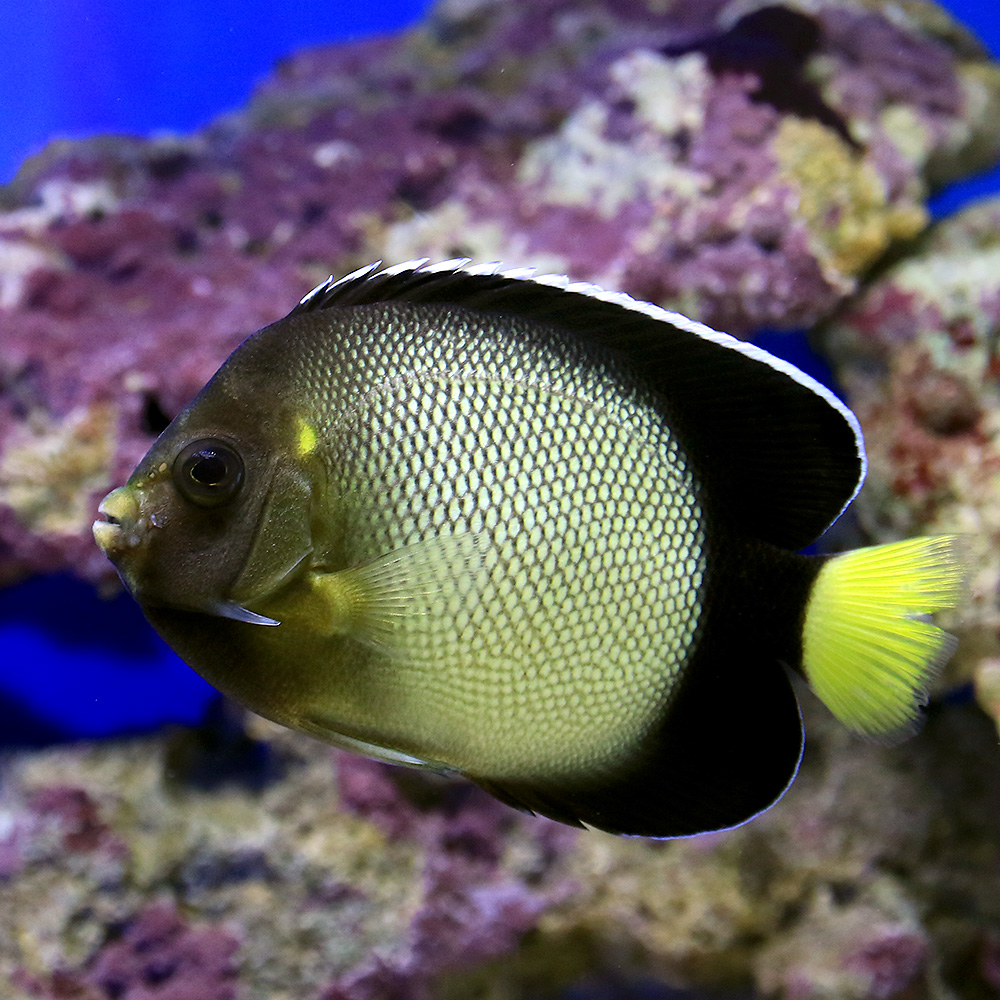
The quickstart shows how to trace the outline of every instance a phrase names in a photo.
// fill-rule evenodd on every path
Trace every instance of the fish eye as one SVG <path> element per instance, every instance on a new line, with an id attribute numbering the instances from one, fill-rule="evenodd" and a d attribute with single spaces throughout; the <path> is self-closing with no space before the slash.
<path id="1" fill-rule="evenodd" d="M 243 481 L 243 462 L 232 446 L 216 439 L 201 439 L 187 445 L 178 455 L 174 462 L 172 471 L 175 484 L 185 498 L 198 505 L 208 507 L 221 505 L 229 501 L 238 493 Z"/>

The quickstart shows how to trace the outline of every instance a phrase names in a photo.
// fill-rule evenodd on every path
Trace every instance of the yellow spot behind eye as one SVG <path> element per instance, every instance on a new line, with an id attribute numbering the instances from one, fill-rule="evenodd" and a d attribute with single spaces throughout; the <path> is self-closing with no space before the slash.
<path id="1" fill-rule="evenodd" d="M 318 438 L 315 429 L 312 425 L 302 418 L 298 418 L 298 431 L 297 450 L 299 457 L 304 457 L 312 453 L 315 449 L 318 442 Z"/>

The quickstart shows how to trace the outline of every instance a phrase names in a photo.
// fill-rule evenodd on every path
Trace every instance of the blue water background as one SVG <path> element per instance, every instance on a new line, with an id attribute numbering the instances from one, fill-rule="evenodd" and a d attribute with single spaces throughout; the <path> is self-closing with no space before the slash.
<path id="1" fill-rule="evenodd" d="M 299 47 L 401 27 L 421 17 L 429 0 L 340 0 L 336 3 L 276 3 L 272 0 L 213 0 L 152 4 L 115 0 L 5 0 L 0 38 L 0 183 L 12 178 L 20 162 L 55 137 L 79 137 L 102 132 L 146 133 L 193 130 L 221 113 L 238 108 L 276 60 Z M 39 745 L 59 740 L 149 730 L 170 722 L 197 723 L 216 693 L 171 653 L 149 629 L 133 601 L 124 595 L 110 601 L 99 600 L 90 586 L 68 578 L 37 579 L 0 592 L 0 744 Z M 979 34 L 994 53 L 1000 53 L 1000 23 L 995 0 L 956 0 L 946 5 Z M 1000 192 L 1000 169 L 942 192 L 933 203 L 936 214 L 947 214 L 974 197 Z M 830 372 L 808 352 L 802 337 L 768 335 L 765 345 L 828 382 Z"/>

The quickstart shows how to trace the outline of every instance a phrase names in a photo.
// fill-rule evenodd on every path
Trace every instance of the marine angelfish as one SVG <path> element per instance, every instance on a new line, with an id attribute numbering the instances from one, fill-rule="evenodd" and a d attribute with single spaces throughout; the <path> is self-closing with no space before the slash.
<path id="1" fill-rule="evenodd" d="M 953 640 L 927 617 L 958 602 L 963 573 L 953 537 L 922 538 L 823 558 L 798 554 L 834 522 L 859 490 L 866 462 L 858 421 L 830 391 L 782 359 L 677 314 L 594 286 L 459 261 L 369 267 L 317 287 L 284 318 L 247 339 L 157 440 L 126 483 L 103 500 L 93 534 L 154 626 L 179 655 L 221 690 L 268 719 L 379 759 L 463 774 L 509 804 L 568 823 L 628 834 L 671 837 L 733 827 L 773 805 L 795 777 L 804 744 L 800 714 L 788 671 L 801 671 L 835 715 L 856 732 L 882 738 L 914 726 L 930 675 L 952 651 Z"/>

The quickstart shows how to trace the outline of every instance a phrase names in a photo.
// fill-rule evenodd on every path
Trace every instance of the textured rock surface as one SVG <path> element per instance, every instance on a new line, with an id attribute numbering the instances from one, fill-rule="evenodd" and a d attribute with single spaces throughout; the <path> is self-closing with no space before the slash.
<path id="1" fill-rule="evenodd" d="M 568 272 L 674 306 L 734 331 L 815 323 L 837 309 L 883 256 L 908 249 L 828 330 L 827 342 L 869 435 L 873 476 L 858 504 L 863 529 L 880 539 L 915 530 L 959 527 L 983 538 L 957 677 L 975 674 L 980 702 L 1000 717 L 1000 653 L 997 649 L 996 333 L 1000 319 L 995 206 L 962 217 L 913 250 L 929 188 L 995 160 L 1000 139 L 999 72 L 936 6 L 916 1 L 804 0 L 781 7 L 710 0 L 500 3 L 452 0 L 411 36 L 298 54 L 281 67 L 245 111 L 192 138 L 150 142 L 107 140 L 53 146 L 0 195 L 0 582 L 56 568 L 108 583 L 112 572 L 89 538 L 96 499 L 125 476 L 166 419 L 185 403 L 244 335 L 280 315 L 317 280 L 375 259 L 464 254 Z M 738 831 L 669 844 L 621 840 L 516 815 L 467 785 L 442 783 L 345 756 L 254 720 L 250 739 L 223 719 L 201 733 L 7 755 L 0 763 L 0 996 L 38 1000 L 379 1000 L 549 997 L 575 983 L 574 997 L 667 996 L 660 987 L 624 992 L 636 980 L 808 1000 L 987 1000 L 1000 992 L 1000 779 L 995 732 L 973 705 L 937 705 L 920 737 L 895 749 L 857 744 L 806 699 L 809 742 L 801 776 L 779 807 Z"/>
<path id="2" fill-rule="evenodd" d="M 822 343 L 865 430 L 870 466 L 867 483 L 854 509 L 869 534 L 881 538 L 945 531 L 963 532 L 976 562 L 970 597 L 954 627 L 964 639 L 951 668 L 951 681 L 974 680 L 981 705 L 1000 723 L 1000 360 L 997 337 L 1000 328 L 1000 201 L 989 199 L 938 225 L 910 254 L 884 272 L 823 332 Z"/>
<path id="3" fill-rule="evenodd" d="M 69 569 L 91 580 L 113 581 L 112 571 L 90 540 L 89 525 L 99 496 L 127 473 L 165 421 L 191 397 L 244 335 L 283 314 L 314 282 L 377 258 L 472 256 L 570 273 L 676 307 L 733 332 L 811 324 L 836 306 L 886 250 L 924 227 L 927 187 L 994 161 L 1000 142 L 1000 71 L 948 17 L 932 5 L 825 0 L 788 4 L 679 0 L 671 4 L 559 0 L 456 2 L 441 5 L 424 28 L 405 36 L 299 53 L 280 66 L 243 113 L 220 121 L 201 135 L 166 141 L 103 140 L 54 146 L 30 163 L 0 197 L 0 583 L 32 572 Z"/>
<path id="4" fill-rule="evenodd" d="M 1000 763 L 990 722 L 969 705 L 939 708 L 918 739 L 895 749 L 856 744 L 807 699 L 810 739 L 802 774 L 780 805 L 742 829 L 687 841 L 651 842 L 578 831 L 514 813 L 463 782 L 448 783 L 344 755 L 260 721 L 250 726 L 260 742 L 186 736 L 13 755 L 0 768 L 0 996 L 55 998 L 338 1000 L 556 997 L 574 983 L 582 997 L 616 996 L 610 985 L 637 981 L 747 991 L 795 1000 L 977 1000 L 995 996 L 1000 918 Z"/>

